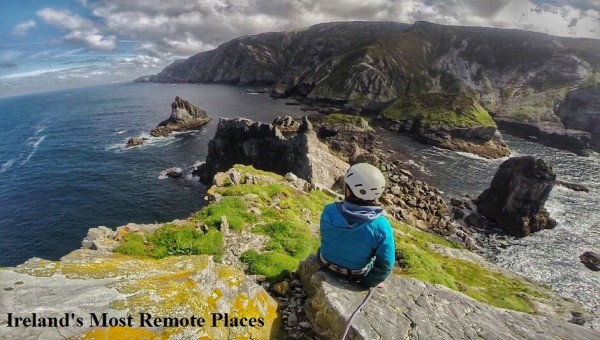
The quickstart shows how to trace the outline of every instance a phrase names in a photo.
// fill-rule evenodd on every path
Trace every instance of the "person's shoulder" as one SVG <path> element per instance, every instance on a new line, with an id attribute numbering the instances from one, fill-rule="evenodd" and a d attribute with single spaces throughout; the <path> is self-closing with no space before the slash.
<path id="1" fill-rule="evenodd" d="M 338 202 L 333 202 L 331 203 L 326 205 L 323 210 L 326 211 L 334 209 L 338 210 L 337 206 Z"/>
<path id="2" fill-rule="evenodd" d="M 338 203 L 337 202 L 333 202 L 333 203 L 328 204 L 323 208 L 323 212 L 321 212 L 325 215 L 328 215 L 338 213 L 338 209 L 339 210 L 337 206 Z"/>
<path id="3" fill-rule="evenodd" d="M 392 229 L 391 224 L 386 216 L 382 215 L 373 221 L 377 224 L 377 225 L 379 228 L 386 229 Z"/>

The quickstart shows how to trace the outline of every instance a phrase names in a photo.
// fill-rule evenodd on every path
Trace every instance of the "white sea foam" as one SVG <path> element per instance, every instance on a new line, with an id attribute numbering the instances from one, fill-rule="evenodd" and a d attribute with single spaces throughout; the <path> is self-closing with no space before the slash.
<path id="1" fill-rule="evenodd" d="M 464 157 L 474 159 L 486 161 L 491 161 L 493 160 L 483 157 L 479 156 L 475 154 L 466 152 L 459 151 L 455 151 L 455 153 Z"/>
<path id="2" fill-rule="evenodd" d="M 0 173 L 3 173 L 9 170 L 15 162 L 15 161 L 16 160 L 12 159 L 7 161 L 0 167 Z"/>
<path id="3" fill-rule="evenodd" d="M 143 144 L 127 148 L 126 145 L 128 140 L 133 137 L 128 137 L 124 139 L 121 143 L 117 143 L 109 145 L 105 148 L 106 151 L 121 152 L 128 150 L 137 148 L 141 148 L 151 146 L 163 146 L 168 145 L 174 142 L 175 138 L 174 136 L 162 137 L 153 137 L 148 134 L 143 134 L 136 137 L 145 139 Z"/>
<path id="4" fill-rule="evenodd" d="M 44 141 L 47 136 L 47 134 L 36 139 L 35 138 L 31 140 L 29 145 L 33 147 L 33 149 L 37 149 L 40 144 Z"/>

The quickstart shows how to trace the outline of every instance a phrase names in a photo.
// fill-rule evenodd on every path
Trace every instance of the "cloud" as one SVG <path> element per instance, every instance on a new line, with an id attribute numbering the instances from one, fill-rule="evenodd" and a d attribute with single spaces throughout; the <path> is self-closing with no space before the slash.
<path id="1" fill-rule="evenodd" d="M 15 35 L 20 36 L 25 36 L 27 35 L 27 31 L 35 27 L 36 27 L 36 22 L 33 20 L 28 20 L 28 21 L 21 23 L 14 27 L 13 31 L 11 32 Z"/>
<path id="2" fill-rule="evenodd" d="M 37 12 L 37 14 L 45 23 L 67 30 L 88 30 L 93 29 L 93 23 L 89 20 L 73 14 L 67 10 L 58 10 L 51 8 L 45 8 Z"/>
<path id="3" fill-rule="evenodd" d="M 105 37 L 101 35 L 87 32 L 77 31 L 73 31 L 68 34 L 64 37 L 64 41 L 75 44 L 81 44 L 86 45 L 91 48 L 97 50 L 106 51 L 110 51 L 116 48 L 117 41 L 116 36 L 113 35 Z"/>
<path id="4" fill-rule="evenodd" d="M 524 29 L 565 36 L 598 37 L 600 22 L 600 0 L 534 0 L 530 1 L 516 0 L 333 0 L 326 1 L 310 0 L 212 0 L 198 1 L 176 0 L 167 1 L 157 0 L 133 1 L 107 0 L 90 2 L 82 1 L 104 24 L 103 29 L 120 38 L 139 41 L 138 51 L 145 51 L 152 56 L 164 58 L 189 55 L 215 47 L 222 43 L 239 36 L 271 31 L 291 30 L 322 22 L 358 20 L 385 20 L 409 23 L 419 20 L 425 20 L 442 24 L 498 27 Z"/>
<path id="5" fill-rule="evenodd" d="M 18 66 L 16 63 L 2 62 L 0 62 L 0 68 L 14 68 Z"/>
<path id="6" fill-rule="evenodd" d="M 36 13 L 45 23 L 51 25 L 68 32 L 62 39 L 65 42 L 80 45 L 84 45 L 93 50 L 107 51 L 111 51 L 115 49 L 117 45 L 117 37 L 114 35 L 105 36 L 100 33 L 100 29 L 97 28 L 91 20 L 83 18 L 81 16 L 74 14 L 67 10 L 58 10 L 51 8 L 44 8 Z"/>

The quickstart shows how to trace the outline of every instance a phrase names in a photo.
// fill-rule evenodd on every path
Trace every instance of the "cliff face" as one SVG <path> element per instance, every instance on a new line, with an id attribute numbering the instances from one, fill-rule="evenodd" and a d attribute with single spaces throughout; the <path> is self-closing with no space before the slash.
<path id="1" fill-rule="evenodd" d="M 565 126 L 594 133 L 589 125 L 579 124 L 578 112 L 587 111 L 588 103 L 597 100 L 598 94 L 592 91 L 576 97 L 584 102 L 566 106 L 567 114 L 561 113 L 562 123 L 555 112 L 556 104 L 564 100 L 567 91 L 598 83 L 600 76 L 600 40 L 564 38 L 523 31 L 472 27 L 444 26 L 420 21 L 411 26 L 396 23 L 366 22 L 351 22 L 316 25 L 303 30 L 262 34 L 237 38 L 220 46 L 216 50 L 200 53 L 185 60 L 174 63 L 155 76 L 143 78 L 139 81 L 174 82 L 220 82 L 240 84 L 283 84 L 277 87 L 278 94 L 298 94 L 312 99 L 346 104 L 358 108 L 377 110 L 384 108 L 398 98 L 409 94 L 436 93 L 463 93 L 476 98 L 489 111 L 497 117 L 530 124 L 542 122 L 552 123 L 557 130 Z M 598 115 L 591 115 L 592 126 L 598 126 Z M 575 98 L 566 98 L 573 104 Z"/>
<path id="2" fill-rule="evenodd" d="M 287 32 L 275 32 L 237 38 L 221 45 L 215 50 L 199 53 L 185 60 L 177 61 L 155 76 L 145 80 L 160 82 L 217 82 L 241 84 L 271 84 L 279 82 L 293 83 L 295 77 L 300 77 L 322 62 L 344 51 L 355 49 L 365 41 L 383 33 L 403 32 L 410 25 L 388 22 L 355 22 L 353 23 L 332 23 L 315 25 L 305 29 Z"/>
<path id="3" fill-rule="evenodd" d="M 271 171 L 283 175 L 290 172 L 311 183 L 323 185 L 329 188 L 333 186 L 337 178 L 344 175 L 349 165 L 331 154 L 327 145 L 320 142 L 309 121 L 305 117 L 296 135 L 286 139 L 277 128 L 270 124 L 256 123 L 246 119 L 221 119 L 214 137 L 209 143 L 205 169 L 200 177 L 204 183 L 210 183 L 217 172 L 226 170 L 235 164 L 249 164 L 261 169 Z"/>
<path id="4" fill-rule="evenodd" d="M 588 131 L 591 135 L 590 143 L 600 149 L 600 87 L 597 83 L 595 86 L 583 87 L 569 91 L 566 96 L 564 101 L 560 105 L 556 111 L 556 113 L 567 128 Z"/>

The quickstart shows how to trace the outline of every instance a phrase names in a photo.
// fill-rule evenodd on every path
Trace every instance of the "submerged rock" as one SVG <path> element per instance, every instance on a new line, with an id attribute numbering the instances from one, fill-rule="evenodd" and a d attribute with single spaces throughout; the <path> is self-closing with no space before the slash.
<path id="1" fill-rule="evenodd" d="M 550 217 L 548 212 L 544 209 L 544 205 L 554 185 L 556 176 L 551 167 L 543 159 L 536 159 L 532 156 L 512 157 L 501 164 L 492 181 L 490 187 L 483 192 L 477 199 L 478 211 L 495 222 L 501 227 L 514 236 L 522 237 L 543 229 L 549 229 L 556 226 L 556 222 Z"/>
<path id="2" fill-rule="evenodd" d="M 583 253 L 579 258 L 581 262 L 582 263 L 589 269 L 595 271 L 600 271 L 600 254 L 590 251 Z"/>
<path id="3" fill-rule="evenodd" d="M 165 170 L 165 175 L 172 178 L 179 178 L 181 177 L 183 173 L 181 168 L 177 167 L 173 167 Z"/>
<path id="4" fill-rule="evenodd" d="M 208 117 L 207 113 L 199 108 L 199 107 L 177 96 L 171 106 L 172 111 L 169 118 L 159 123 L 157 127 L 150 132 L 153 137 L 168 136 L 171 132 L 178 131 L 184 131 L 198 129 L 200 128 L 212 120 L 212 118 Z"/>
<path id="5" fill-rule="evenodd" d="M 148 139 L 149 138 L 141 137 L 133 137 L 129 139 L 126 144 L 126 148 L 134 147 L 136 146 L 143 145 Z"/>
<path id="6" fill-rule="evenodd" d="M 552 317 L 543 317 L 497 308 L 474 300 L 467 296 L 440 285 L 432 285 L 410 278 L 392 276 L 386 281 L 384 289 L 378 289 L 367 303 L 351 325 L 348 337 L 353 339 L 530 339 L 551 338 L 574 339 L 594 339 L 600 336 L 598 332 Z M 306 312 L 315 332 L 324 338 L 331 339 L 340 339 L 352 313 L 362 303 L 368 292 L 325 271 L 320 271 L 315 257 L 311 256 L 301 264 L 299 271 L 304 288 L 309 297 L 306 306 Z"/>
<path id="7" fill-rule="evenodd" d="M 558 180 L 557 181 L 556 179 L 555 184 L 566 188 L 574 191 L 583 192 L 589 192 L 589 189 L 583 185 L 579 184 L 566 182 Z"/>

